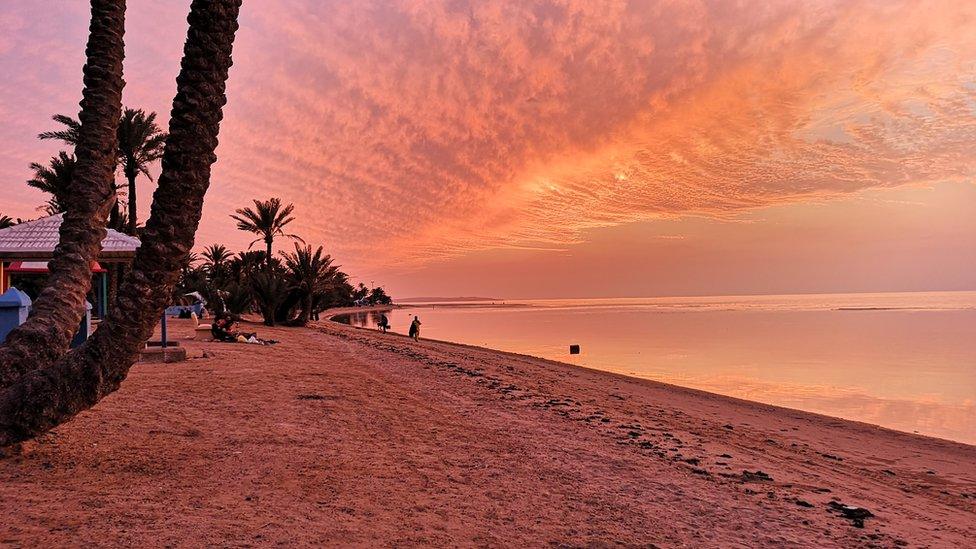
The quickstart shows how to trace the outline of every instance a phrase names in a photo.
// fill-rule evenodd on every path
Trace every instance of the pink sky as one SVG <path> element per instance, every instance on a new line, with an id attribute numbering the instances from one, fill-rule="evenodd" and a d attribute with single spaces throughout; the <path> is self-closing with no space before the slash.
<path id="1" fill-rule="evenodd" d="M 276 196 L 296 204 L 296 232 L 328 249 L 358 279 L 389 285 L 394 295 L 589 296 L 976 289 L 976 4 L 960 1 L 713 2 L 553 0 L 487 1 L 247 1 L 243 9 L 218 157 L 197 243 L 245 247 L 251 238 L 236 230 L 228 214 L 253 198 Z M 85 2 L 10 0 L 0 7 L 0 182 L 0 214 L 35 217 L 43 196 L 25 186 L 29 163 L 54 156 L 59 146 L 33 137 L 52 126 L 51 113 L 77 113 L 87 18 Z M 128 0 L 125 104 L 167 113 L 175 86 L 189 1 Z"/>

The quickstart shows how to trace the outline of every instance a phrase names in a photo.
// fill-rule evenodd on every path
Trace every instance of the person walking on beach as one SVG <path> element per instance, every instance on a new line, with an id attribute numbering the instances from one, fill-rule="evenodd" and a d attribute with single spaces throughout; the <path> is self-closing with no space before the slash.
<path id="1" fill-rule="evenodd" d="M 414 318 L 410 325 L 409 332 L 409 336 L 415 340 L 419 340 L 421 322 L 420 322 L 418 317 L 414 315 Z"/>
<path id="2" fill-rule="evenodd" d="M 379 318 L 378 325 L 381 329 L 385 334 L 390 327 L 389 321 L 385 313 L 381 313 Z"/>

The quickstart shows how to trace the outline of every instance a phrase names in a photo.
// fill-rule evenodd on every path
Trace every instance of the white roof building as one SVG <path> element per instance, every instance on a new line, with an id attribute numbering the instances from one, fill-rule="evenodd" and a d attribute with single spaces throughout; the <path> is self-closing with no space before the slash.
<path id="1" fill-rule="evenodd" d="M 64 214 L 57 214 L 36 220 L 22 223 L 0 230 L 0 261 L 27 260 L 50 260 L 60 238 L 59 230 Z M 109 229 L 102 243 L 102 249 L 98 257 L 98 261 L 125 261 L 134 257 L 136 250 L 141 244 L 138 238 Z"/>

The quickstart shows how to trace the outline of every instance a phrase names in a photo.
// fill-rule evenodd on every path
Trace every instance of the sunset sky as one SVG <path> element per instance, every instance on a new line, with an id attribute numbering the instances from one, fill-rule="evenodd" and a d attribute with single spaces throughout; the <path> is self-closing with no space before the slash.
<path id="1" fill-rule="evenodd" d="M 236 230 L 228 215 L 254 198 L 277 196 L 296 205 L 294 231 L 327 249 L 357 279 L 388 286 L 394 296 L 477 295 L 504 297 L 561 297 L 976 289 L 976 3 L 964 1 L 686 1 L 244 0 L 216 166 L 196 243 L 245 247 L 252 238 Z M 0 214 L 35 218 L 45 197 L 25 185 L 30 161 L 44 162 L 59 151 L 58 143 L 36 139 L 54 113 L 77 114 L 88 20 L 87 1 L 7 0 L 0 8 Z M 128 0 L 124 104 L 168 114 L 186 28 L 189 0 Z M 148 214 L 149 181 L 143 180 L 141 219 Z"/>

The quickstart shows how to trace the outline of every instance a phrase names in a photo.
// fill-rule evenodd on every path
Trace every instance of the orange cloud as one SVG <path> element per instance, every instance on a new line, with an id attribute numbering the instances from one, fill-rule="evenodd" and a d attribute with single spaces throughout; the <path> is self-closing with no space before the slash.
<path id="1" fill-rule="evenodd" d="M 569 0 L 491 2 L 415 0 L 358 2 L 297 0 L 271 9 L 259 3 L 245 7 L 229 90 L 229 104 L 199 242 L 243 243 L 226 214 L 255 196 L 279 196 L 298 205 L 300 232 L 332 249 L 346 264 L 385 269 L 407 267 L 488 248 L 559 249 L 580 242 L 586 229 L 679 215 L 731 218 L 746 209 L 841 194 L 868 188 L 972 178 L 976 87 L 976 36 L 972 3 L 947 1 L 723 2 L 685 1 L 648 2 Z M 178 9 L 132 1 L 130 35 L 127 97 L 166 113 L 179 51 L 159 46 L 179 42 L 184 26 Z M 15 72 L 46 70 L 25 48 L 38 21 L 11 13 L 21 26 L 1 47 L 22 56 Z M 62 105 L 33 105 L 18 134 L 0 133 L 0 143 L 22 142 L 46 127 L 43 120 Z M 5 105 L 53 83 L 23 79 L 0 90 Z M 0 162 L 4 178 L 33 159 L 22 156 Z M 52 47 L 67 50 L 83 44 L 61 44 L 51 32 Z"/>

